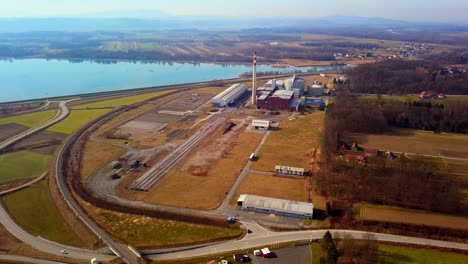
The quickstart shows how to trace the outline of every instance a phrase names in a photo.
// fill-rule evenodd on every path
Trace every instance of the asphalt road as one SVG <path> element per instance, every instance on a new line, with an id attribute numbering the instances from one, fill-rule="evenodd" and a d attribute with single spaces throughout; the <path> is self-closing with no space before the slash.
<path id="1" fill-rule="evenodd" d="M 0 261 L 3 261 L 17 263 L 39 264 L 66 264 L 62 262 L 61 262 L 45 260 L 41 259 L 32 258 L 19 256 L 9 255 L 1 255 L 0 253 Z"/>
<path id="2" fill-rule="evenodd" d="M 38 250 L 51 254 L 61 256 L 65 256 L 73 259 L 88 260 L 95 258 L 104 261 L 110 261 L 116 257 L 110 255 L 100 254 L 95 251 L 67 246 L 63 245 L 38 237 L 32 235 L 27 232 L 17 225 L 14 221 L 10 216 L 2 204 L 0 202 L 0 220 L 1 224 L 5 227 L 5 229 L 18 239 L 27 245 Z M 62 250 L 65 250 L 68 254 L 61 253 Z"/>
<path id="3" fill-rule="evenodd" d="M 65 118 L 69 115 L 69 110 L 65 103 L 67 103 L 74 100 L 70 100 L 68 101 L 61 101 L 59 105 L 60 109 L 56 116 L 45 123 L 32 128 L 25 131 L 6 140 L 0 143 L 0 150 L 1 150 L 28 136 L 45 129 L 59 122 Z"/>
<path id="4" fill-rule="evenodd" d="M 258 248 L 262 246 L 267 246 L 281 243 L 322 238 L 327 230 L 316 230 L 312 231 L 278 232 L 266 232 L 259 236 L 251 236 L 247 235 L 244 239 L 240 240 L 218 244 L 182 251 L 150 255 L 146 256 L 152 260 L 172 260 L 197 257 L 231 251 L 237 251 L 241 253 L 245 250 L 251 248 Z M 468 244 L 443 241 L 427 239 L 393 235 L 350 230 L 329 230 L 334 237 L 342 237 L 345 235 L 354 239 L 365 239 L 370 238 L 377 241 L 400 243 L 447 248 L 463 250 L 468 250 Z"/>

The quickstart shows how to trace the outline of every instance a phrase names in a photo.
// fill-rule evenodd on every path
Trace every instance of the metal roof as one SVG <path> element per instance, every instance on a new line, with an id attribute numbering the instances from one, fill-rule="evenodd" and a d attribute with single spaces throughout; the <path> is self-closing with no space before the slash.
<path id="1" fill-rule="evenodd" d="M 295 214 L 299 214 L 312 215 L 313 211 L 313 203 L 310 203 L 295 201 L 279 199 L 267 197 L 252 195 L 244 195 L 239 196 L 238 202 L 242 202 L 243 206 L 248 206 L 258 208 L 271 209 L 275 211 L 280 212 Z"/>
<path id="2" fill-rule="evenodd" d="M 289 99 L 294 95 L 294 91 L 286 90 L 280 90 L 276 91 L 273 95 L 274 97 L 278 97 L 282 99 Z"/>
<path id="3" fill-rule="evenodd" d="M 212 98 L 214 99 L 229 100 L 233 95 L 237 93 L 239 89 L 246 89 L 246 85 L 241 83 L 236 83 L 238 84 L 234 84 L 225 90 L 214 97 Z"/>
<path id="4" fill-rule="evenodd" d="M 252 126 L 265 127 L 269 127 L 270 125 L 270 121 L 266 120 L 253 120 L 252 122 Z"/>

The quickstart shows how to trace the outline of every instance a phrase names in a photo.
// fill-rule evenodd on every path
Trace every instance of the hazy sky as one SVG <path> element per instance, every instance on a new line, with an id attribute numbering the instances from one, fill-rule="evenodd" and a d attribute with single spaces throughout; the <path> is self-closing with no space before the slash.
<path id="1" fill-rule="evenodd" d="M 61 15 L 76 15 L 93 13 L 138 10 L 160 10 L 171 15 L 232 16 L 243 17 L 247 16 L 266 17 L 288 17 L 292 16 L 303 17 L 320 17 L 334 15 L 343 15 L 373 17 L 380 17 L 409 20 L 436 21 L 459 21 L 468 22 L 468 0 L 232 0 L 228 1 L 224 0 L 0 0 L 0 17 L 54 16 Z"/>

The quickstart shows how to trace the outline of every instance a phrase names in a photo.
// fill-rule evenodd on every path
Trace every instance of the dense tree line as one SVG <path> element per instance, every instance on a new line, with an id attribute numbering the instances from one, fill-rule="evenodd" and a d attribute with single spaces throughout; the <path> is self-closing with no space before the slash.
<path id="1" fill-rule="evenodd" d="M 440 74 L 443 67 L 434 62 L 424 61 L 392 60 L 387 60 L 381 62 L 359 66 L 349 71 L 351 91 L 359 93 L 392 94 L 398 94 L 419 93 L 423 91 L 433 91 L 438 93 L 455 94 L 468 94 L 468 73 L 444 74 Z"/>
<path id="2" fill-rule="evenodd" d="M 352 203 L 362 201 L 380 204 L 400 206 L 410 208 L 451 213 L 468 212 L 461 203 L 461 195 L 459 189 L 460 183 L 458 179 L 447 174 L 445 167 L 433 160 L 425 158 L 409 158 L 402 157 L 393 161 L 387 161 L 384 157 L 370 158 L 366 166 L 351 161 L 347 161 L 338 154 L 340 142 L 348 142 L 352 141 L 351 132 L 378 133 L 391 131 L 393 115 L 400 112 L 399 106 L 404 108 L 401 116 L 408 113 L 408 123 L 416 124 L 422 120 L 431 120 L 435 111 L 439 117 L 438 123 L 445 119 L 441 111 L 445 111 L 446 107 L 441 105 L 424 103 L 412 103 L 376 101 L 364 101 L 349 92 L 343 91 L 338 94 L 334 104 L 329 107 L 325 119 L 325 128 L 322 146 L 322 154 L 326 161 L 326 165 L 314 178 L 318 191 L 323 195 L 332 197 L 338 201 L 348 201 Z M 458 118 L 453 110 L 448 110 L 447 120 Z M 423 111 L 412 112 L 419 108 Z M 427 112 L 431 113 L 424 116 L 423 112 Z M 466 121 L 466 111 L 463 113 Z"/>

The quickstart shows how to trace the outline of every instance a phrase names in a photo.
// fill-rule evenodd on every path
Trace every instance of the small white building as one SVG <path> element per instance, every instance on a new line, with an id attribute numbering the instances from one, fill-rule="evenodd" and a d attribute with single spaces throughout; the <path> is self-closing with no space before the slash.
<path id="1" fill-rule="evenodd" d="M 253 120 L 252 123 L 252 128 L 258 130 L 265 130 L 265 131 L 269 129 L 271 125 L 271 122 L 267 120 Z"/>
<path id="2" fill-rule="evenodd" d="M 233 85 L 217 95 L 213 98 L 212 97 L 211 103 L 220 107 L 224 107 L 228 106 L 233 103 L 238 99 L 247 91 L 247 87 L 246 85 L 241 83 L 238 83 Z"/>
<path id="3" fill-rule="evenodd" d="M 300 168 L 287 166 L 276 165 L 275 168 L 275 172 L 279 174 L 285 174 L 294 175 L 303 176 L 305 172 L 305 170 L 304 168 Z"/>

